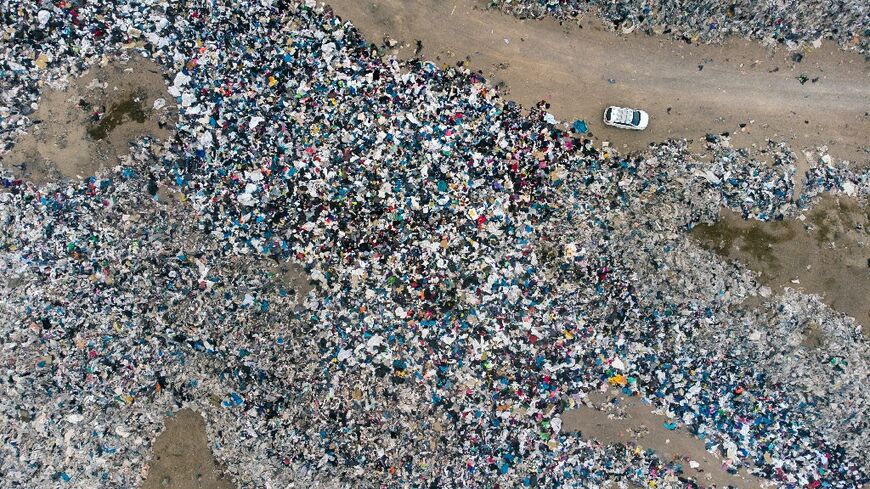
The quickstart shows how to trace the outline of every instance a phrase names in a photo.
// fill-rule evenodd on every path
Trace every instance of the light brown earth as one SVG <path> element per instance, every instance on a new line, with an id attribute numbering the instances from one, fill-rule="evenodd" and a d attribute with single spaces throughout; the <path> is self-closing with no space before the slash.
<path id="1" fill-rule="evenodd" d="M 739 471 L 737 475 L 730 474 L 723 467 L 721 457 L 707 451 L 703 441 L 681 428 L 671 431 L 664 427 L 664 423 L 670 421 L 666 417 L 651 413 L 651 408 L 643 404 L 638 398 L 619 395 L 606 395 L 594 393 L 591 397 L 594 407 L 583 407 L 567 411 L 563 415 L 563 431 L 579 432 L 584 439 L 593 439 L 605 444 L 621 443 L 642 448 L 653 448 L 662 461 L 674 461 L 681 464 L 685 475 L 692 478 L 705 488 L 714 485 L 718 487 L 734 486 L 742 489 L 763 487 L 763 480 L 747 474 L 745 470 Z M 619 405 L 618 413 L 609 412 L 612 399 L 618 399 Z M 695 462 L 699 465 L 693 468 L 690 462 Z"/>
<path id="2" fill-rule="evenodd" d="M 545 99 L 556 117 L 569 123 L 583 118 L 597 141 L 608 141 L 622 151 L 643 149 L 647 144 L 673 138 L 703 139 L 705 133 L 732 133 L 732 144 L 741 147 L 763 146 L 766 138 L 790 141 L 794 150 L 826 144 L 832 156 L 870 165 L 870 66 L 860 55 L 839 50 L 834 44 L 824 43 L 820 48 L 807 50 L 801 63 L 792 62 L 785 48 L 768 49 L 754 42 L 734 40 L 724 45 L 697 45 L 636 33 L 621 36 L 607 30 L 595 19 L 582 19 L 579 25 L 551 20 L 522 20 L 485 8 L 486 0 L 328 0 L 328 4 L 344 19 L 352 21 L 368 40 L 381 44 L 385 36 L 400 42 L 393 51 L 401 57 L 412 57 L 420 40 L 422 58 L 450 65 L 460 60 L 484 74 L 493 83 L 506 83 L 509 98 L 529 107 Z M 652 119 L 647 130 L 640 132 L 605 127 L 600 119 L 607 105 L 620 105 L 646 109 Z M 818 81 L 801 84 L 796 78 L 802 74 Z"/>
<path id="3" fill-rule="evenodd" d="M 0 157 L 0 163 L 19 177 L 39 183 L 66 178 L 89 177 L 102 167 L 116 165 L 118 157 L 127 154 L 129 143 L 146 134 L 162 139 L 169 137 L 174 129 L 175 99 L 167 94 L 160 65 L 135 55 L 126 61 L 118 59 L 106 60 L 106 64 L 94 67 L 80 77 L 70 81 L 65 90 L 55 90 L 47 86 L 43 87 L 37 110 L 29 116 L 33 124 L 25 135 L 20 136 L 11 150 Z M 156 99 L 163 99 L 166 105 L 158 110 L 153 107 Z M 102 113 L 98 119 L 94 113 Z"/>
<path id="4" fill-rule="evenodd" d="M 705 225 L 696 226 L 690 235 L 701 244 L 727 258 L 737 260 L 758 273 L 761 281 L 776 292 L 785 287 L 820 295 L 825 303 L 837 310 L 855 318 L 866 334 L 870 337 L 870 206 L 863 206 L 854 199 L 827 195 L 804 215 L 804 219 L 776 222 L 744 221 L 738 214 L 722 208 L 720 221 L 711 226 Z"/>
<path id="5" fill-rule="evenodd" d="M 216 463 L 208 444 L 205 422 L 201 415 L 189 409 L 184 409 L 165 419 L 165 430 L 156 439 L 153 446 L 153 455 L 149 465 L 147 478 L 141 487 L 145 489 L 230 489 L 236 487 L 233 483 L 223 478 L 220 469 Z"/>
<path id="6" fill-rule="evenodd" d="M 292 262 L 282 262 L 273 268 L 273 282 L 285 288 L 289 294 L 294 296 L 296 303 L 300 304 L 304 303 L 307 296 L 315 287 L 310 277 L 304 268 Z"/>

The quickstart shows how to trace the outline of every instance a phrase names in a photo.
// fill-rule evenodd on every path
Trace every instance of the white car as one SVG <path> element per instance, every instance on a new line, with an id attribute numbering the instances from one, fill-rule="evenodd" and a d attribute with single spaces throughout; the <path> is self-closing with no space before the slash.
<path id="1" fill-rule="evenodd" d="M 647 127 L 649 120 L 649 116 L 645 111 L 636 109 L 611 106 L 605 110 L 604 117 L 604 123 L 611 126 L 625 129 L 642 130 Z"/>

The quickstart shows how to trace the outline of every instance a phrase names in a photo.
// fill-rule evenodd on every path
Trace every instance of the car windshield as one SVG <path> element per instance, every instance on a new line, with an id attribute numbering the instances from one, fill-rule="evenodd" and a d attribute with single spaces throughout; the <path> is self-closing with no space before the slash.
<path id="1" fill-rule="evenodd" d="M 605 118 L 609 121 L 611 121 L 612 108 L 608 108 L 606 111 Z"/>
<path id="2" fill-rule="evenodd" d="M 633 116 L 631 121 L 632 125 L 637 126 L 640 124 L 641 116 L 640 112 L 638 111 L 633 111 Z"/>

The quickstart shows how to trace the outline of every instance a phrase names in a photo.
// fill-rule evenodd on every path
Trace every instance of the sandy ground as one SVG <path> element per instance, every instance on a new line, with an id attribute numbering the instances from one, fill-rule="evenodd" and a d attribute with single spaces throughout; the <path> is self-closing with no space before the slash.
<path id="1" fill-rule="evenodd" d="M 288 262 L 284 262 L 274 267 L 273 273 L 275 274 L 274 281 L 286 289 L 289 294 L 292 294 L 297 304 L 302 304 L 310 291 L 314 290 L 315 286 L 310 277 L 301 266 Z"/>
<path id="2" fill-rule="evenodd" d="M 510 98 L 528 107 L 543 99 L 551 103 L 551 112 L 564 121 L 585 120 L 595 139 L 611 141 L 621 150 L 642 150 L 647 144 L 673 138 L 702 139 L 706 133 L 732 133 L 732 145 L 743 147 L 762 144 L 768 138 L 791 141 L 794 150 L 825 144 L 833 156 L 868 165 L 870 161 L 870 66 L 860 55 L 843 52 L 827 42 L 818 49 L 805 52 L 801 63 L 792 62 L 786 49 L 767 49 L 754 42 L 735 40 L 723 46 L 696 45 L 640 34 L 618 35 L 608 31 L 596 20 L 585 18 L 579 25 L 547 20 L 522 20 L 485 8 L 486 0 L 331 0 L 327 2 L 342 19 L 351 20 L 368 39 L 379 44 L 387 37 L 400 41 L 393 52 L 406 58 L 414 55 L 420 40 L 422 58 L 446 64 L 462 60 L 495 83 L 506 83 Z M 609 128 L 600 121 L 607 105 L 639 107 L 651 113 L 649 129 L 639 132 Z M 803 73 L 811 80 L 802 85 L 796 78 Z"/>
<path id="3" fill-rule="evenodd" d="M 208 444 L 205 422 L 199 414 L 189 409 L 184 409 L 165 419 L 165 429 L 154 441 L 152 458 L 149 465 L 148 475 L 141 489 L 230 489 L 236 485 L 222 478 L 221 470 L 215 462 Z"/>
<path id="4" fill-rule="evenodd" d="M 804 215 L 802 220 L 771 222 L 744 221 L 737 213 L 722 209 L 720 221 L 711 226 L 701 225 L 694 228 L 690 235 L 704 246 L 730 259 L 737 260 L 758 273 L 761 281 L 776 292 L 785 287 L 820 295 L 829 306 L 856 319 L 866 335 L 870 336 L 870 207 L 861 205 L 852 198 L 827 196 Z"/>
<path id="5" fill-rule="evenodd" d="M 174 128 L 175 101 L 166 91 L 162 75 L 162 68 L 153 62 L 136 55 L 129 60 L 107 60 L 105 65 L 94 67 L 79 78 L 71 80 L 64 91 L 43 87 L 38 109 L 30 117 L 33 125 L 0 160 L 4 167 L 10 168 L 16 175 L 38 183 L 63 178 L 89 177 L 104 166 L 117 164 L 117 159 L 128 152 L 129 142 L 147 134 L 162 139 L 170 136 Z M 158 110 L 153 103 L 161 98 L 166 104 Z"/>
<path id="6" fill-rule="evenodd" d="M 722 466 L 722 460 L 717 456 L 707 451 L 703 442 L 682 428 L 671 431 L 663 425 L 669 421 L 666 417 L 650 413 L 650 407 L 643 404 L 638 398 L 619 395 L 606 395 L 594 393 L 590 397 L 593 401 L 594 407 L 583 407 L 567 411 L 563 414 L 563 431 L 579 432 L 583 438 L 596 440 L 604 444 L 622 443 L 643 448 L 653 447 L 662 460 L 675 461 L 681 464 L 685 475 L 693 478 L 704 486 L 751 488 L 762 487 L 762 480 L 748 474 L 743 469 L 736 475 L 729 474 Z"/>

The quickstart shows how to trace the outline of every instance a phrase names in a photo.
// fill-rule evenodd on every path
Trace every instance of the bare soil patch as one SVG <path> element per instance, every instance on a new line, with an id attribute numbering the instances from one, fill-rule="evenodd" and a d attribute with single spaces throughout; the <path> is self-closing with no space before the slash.
<path id="1" fill-rule="evenodd" d="M 273 273 L 275 282 L 285 289 L 287 293 L 293 296 L 297 304 L 302 304 L 310 292 L 316 288 L 310 277 L 304 268 L 292 262 L 284 261 L 275 266 Z"/>
<path id="2" fill-rule="evenodd" d="M 141 489 L 232 489 L 236 485 L 222 477 L 222 470 L 214 459 L 208 444 L 205 422 L 201 415 L 189 409 L 184 409 L 165 419 L 165 430 L 158 436 L 153 445 L 153 456 L 150 462 L 148 475 Z"/>
<path id="3" fill-rule="evenodd" d="M 583 407 L 567 411 L 563 415 L 563 430 L 579 432 L 584 439 L 593 439 L 605 444 L 621 443 L 653 449 L 662 460 L 675 462 L 681 464 L 685 475 L 694 479 L 702 486 L 753 488 L 762 487 L 762 480 L 747 474 L 743 469 L 736 476 L 723 469 L 721 458 L 706 450 L 704 442 L 682 428 L 669 430 L 663 425 L 670 420 L 665 417 L 652 413 L 652 408 L 643 404 L 637 397 L 630 397 L 598 394 L 591 396 L 594 407 Z"/>
<path id="4" fill-rule="evenodd" d="M 832 308 L 855 318 L 866 334 L 870 336 L 870 207 L 847 197 L 826 195 L 821 201 L 803 215 L 803 219 L 778 222 L 744 221 L 738 214 L 722 208 L 720 221 L 711 225 L 699 225 L 692 230 L 691 236 L 703 246 L 729 259 L 737 260 L 758 273 L 762 283 L 774 289 L 788 287 L 819 295 Z M 812 344 L 819 341 L 810 331 L 807 340 Z"/>
<path id="5" fill-rule="evenodd" d="M 177 111 L 174 100 L 166 91 L 161 67 L 152 61 L 137 55 L 128 60 L 114 59 L 103 65 L 94 67 L 79 78 L 70 81 L 65 90 L 55 90 L 45 86 L 39 101 L 39 108 L 29 117 L 33 124 L 8 152 L 0 157 L 3 166 L 12 170 L 15 175 L 39 183 L 61 179 L 92 176 L 102 168 L 113 166 L 118 158 L 127 153 L 130 142 L 148 134 L 162 140 L 172 135 Z"/>

